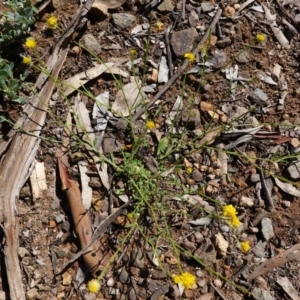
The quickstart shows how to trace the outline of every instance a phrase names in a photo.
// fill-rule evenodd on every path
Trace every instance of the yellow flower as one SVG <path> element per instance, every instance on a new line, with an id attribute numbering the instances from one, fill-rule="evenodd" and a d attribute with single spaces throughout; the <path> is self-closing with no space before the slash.
<path id="1" fill-rule="evenodd" d="M 148 120 L 146 124 L 146 127 L 151 130 L 154 128 L 155 128 L 155 123 L 152 121 Z"/>
<path id="2" fill-rule="evenodd" d="M 250 246 L 250 242 L 248 241 L 244 241 L 246 242 L 240 242 L 241 249 L 243 253 L 247 253 L 250 249 L 251 248 Z"/>
<path id="3" fill-rule="evenodd" d="M 154 26 L 155 31 L 161 31 L 163 28 L 163 23 L 159 22 L 157 22 Z"/>
<path id="4" fill-rule="evenodd" d="M 256 36 L 256 40 L 259 44 L 260 43 L 264 42 L 266 38 L 265 34 L 261 33 L 258 33 Z"/>
<path id="5" fill-rule="evenodd" d="M 87 285 L 89 292 L 97 294 L 100 289 L 100 286 L 101 288 L 99 281 L 97 279 L 93 279 L 89 281 Z"/>
<path id="6" fill-rule="evenodd" d="M 58 19 L 54 16 L 52 16 L 48 18 L 46 22 L 47 23 L 47 27 L 51 29 L 56 29 L 58 26 Z"/>
<path id="7" fill-rule="evenodd" d="M 172 280 L 177 284 L 181 284 L 184 288 L 189 289 L 196 283 L 196 278 L 193 274 L 186 272 L 185 272 L 180 275 L 173 275 Z"/>
<path id="8" fill-rule="evenodd" d="M 242 224 L 241 223 L 237 216 L 233 216 L 230 221 L 230 222 L 233 228 L 234 227 L 238 227 Z"/>
<path id="9" fill-rule="evenodd" d="M 136 55 L 137 54 L 137 50 L 135 49 L 131 49 L 129 52 L 130 56 L 132 56 L 132 57 Z"/>
<path id="10" fill-rule="evenodd" d="M 188 59 L 190 62 L 194 61 L 195 59 L 195 55 L 192 53 L 188 52 L 184 54 L 184 58 Z"/>
<path id="11" fill-rule="evenodd" d="M 223 207 L 223 214 L 225 217 L 229 217 L 232 218 L 236 216 L 237 214 L 236 209 L 233 205 L 229 204 L 231 205 L 227 205 Z"/>
<path id="12" fill-rule="evenodd" d="M 131 220 L 134 218 L 134 213 L 130 213 L 132 212 L 128 213 L 127 212 L 127 217 L 130 221 Z"/>
<path id="13" fill-rule="evenodd" d="M 23 63 L 27 65 L 30 65 L 31 63 L 31 57 L 27 56 L 24 56 L 23 59 Z"/>
<path id="14" fill-rule="evenodd" d="M 34 38 L 30 37 L 26 39 L 25 45 L 28 49 L 32 49 L 36 47 L 36 42 Z"/>
<path id="15" fill-rule="evenodd" d="M 193 168 L 191 167 L 187 167 L 186 169 L 187 173 L 191 174 L 193 172 Z"/>

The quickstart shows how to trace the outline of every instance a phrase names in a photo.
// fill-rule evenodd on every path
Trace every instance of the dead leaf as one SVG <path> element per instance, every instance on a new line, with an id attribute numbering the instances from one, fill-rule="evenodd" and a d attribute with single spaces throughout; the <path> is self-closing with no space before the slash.
<path id="1" fill-rule="evenodd" d="M 291 184 L 286 182 L 283 182 L 278 179 L 275 176 L 274 179 L 278 187 L 280 187 L 284 192 L 297 197 L 300 197 L 300 191 Z"/>
<path id="2" fill-rule="evenodd" d="M 203 146 L 204 145 L 208 145 L 212 144 L 219 135 L 220 135 L 222 128 L 221 126 L 214 128 L 205 135 L 196 145 L 197 148 L 199 148 Z"/>
<path id="3" fill-rule="evenodd" d="M 141 102 L 144 97 L 144 95 L 142 91 L 141 92 L 141 87 L 136 82 L 132 82 L 125 85 L 119 90 L 117 94 L 114 102 L 112 106 L 113 113 L 117 114 L 121 116 L 128 117 L 130 114 L 131 110 L 135 107 Z"/>
<path id="4" fill-rule="evenodd" d="M 126 2 L 126 0 L 95 0 L 95 3 L 99 4 L 103 4 L 104 5 L 108 8 L 111 9 L 116 8 L 120 6 Z"/>

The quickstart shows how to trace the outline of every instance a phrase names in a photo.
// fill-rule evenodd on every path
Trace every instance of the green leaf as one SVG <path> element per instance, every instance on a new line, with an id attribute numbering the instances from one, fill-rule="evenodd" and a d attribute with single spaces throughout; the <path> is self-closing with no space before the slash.
<path id="1" fill-rule="evenodd" d="M 159 155 L 164 152 L 167 148 L 169 143 L 169 141 L 167 137 L 165 137 L 161 139 L 158 145 L 157 151 L 157 155 Z"/>

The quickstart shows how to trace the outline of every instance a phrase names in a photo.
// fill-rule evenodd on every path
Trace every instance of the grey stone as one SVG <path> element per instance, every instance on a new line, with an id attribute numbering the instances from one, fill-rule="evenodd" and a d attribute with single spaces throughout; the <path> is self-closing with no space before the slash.
<path id="1" fill-rule="evenodd" d="M 291 165 L 287 168 L 287 171 L 292 179 L 299 179 L 300 177 L 300 160 L 296 162 Z"/>
<path id="2" fill-rule="evenodd" d="M 247 51 L 243 51 L 243 52 L 239 54 L 236 58 L 237 61 L 241 63 L 245 63 L 249 62 L 250 58 L 249 52 Z"/>
<path id="3" fill-rule="evenodd" d="M 143 254 L 140 248 L 136 249 L 136 248 L 132 250 L 131 257 L 131 263 L 132 265 L 141 269 L 143 269 L 145 265 L 145 263 L 144 259 Z"/>
<path id="4" fill-rule="evenodd" d="M 271 219 L 267 218 L 263 218 L 261 222 L 262 229 L 262 233 L 264 237 L 267 241 L 273 237 L 274 235 L 274 233 Z"/>
<path id="5" fill-rule="evenodd" d="M 198 169 L 194 169 L 192 174 L 192 178 L 196 181 L 194 182 L 199 182 L 203 181 L 203 175 Z"/>
<path id="6" fill-rule="evenodd" d="M 121 147 L 121 144 L 114 138 L 108 137 L 103 139 L 103 150 L 104 154 L 113 153 L 111 152 L 116 152 L 120 151 Z"/>
<path id="7" fill-rule="evenodd" d="M 201 6 L 202 10 L 204 13 L 212 11 L 215 9 L 214 5 L 210 2 L 204 2 L 200 4 L 202 5 Z"/>
<path id="8" fill-rule="evenodd" d="M 168 293 L 170 288 L 168 284 L 166 284 L 162 286 L 151 295 L 150 300 L 155 300 Z"/>
<path id="9" fill-rule="evenodd" d="M 268 242 L 264 242 L 260 241 L 252 248 L 252 252 L 258 257 L 261 258 L 265 256 L 265 250 L 267 243 Z"/>
<path id="10" fill-rule="evenodd" d="M 62 248 L 64 249 L 60 249 L 56 251 L 55 252 L 58 258 L 62 258 L 67 256 L 69 252 L 69 249 L 67 248 Z"/>
<path id="11" fill-rule="evenodd" d="M 264 93 L 264 91 L 258 88 L 255 89 L 255 90 L 251 92 L 249 96 L 253 101 L 254 103 L 261 104 L 259 103 L 264 102 L 268 100 L 268 97 L 266 93 Z"/>
<path id="12" fill-rule="evenodd" d="M 193 27 L 197 26 L 199 21 L 199 17 L 197 13 L 195 12 L 197 11 L 192 10 L 190 13 L 189 19 L 189 23 L 191 27 Z"/>
<path id="13" fill-rule="evenodd" d="M 128 299 L 131 300 L 136 300 L 137 298 L 137 294 L 135 289 L 133 288 L 131 288 L 128 293 Z"/>
<path id="14" fill-rule="evenodd" d="M 157 290 L 158 289 L 159 289 L 161 282 L 158 280 L 151 280 L 148 285 L 147 287 L 149 291 L 153 292 Z"/>
<path id="15" fill-rule="evenodd" d="M 167 276 L 166 272 L 164 272 L 160 270 L 154 270 L 152 273 L 152 278 L 155 279 L 162 279 L 167 278 Z"/>
<path id="16" fill-rule="evenodd" d="M 101 46 L 100 44 L 93 35 L 89 34 L 85 34 L 83 37 L 84 44 L 87 49 L 88 50 L 92 53 L 96 55 L 99 55 L 101 52 Z"/>
<path id="17" fill-rule="evenodd" d="M 55 221 L 59 224 L 65 220 L 65 215 L 61 214 L 59 214 L 55 217 Z"/>
<path id="18" fill-rule="evenodd" d="M 112 13 L 112 18 L 113 22 L 115 25 L 119 30 L 123 30 L 130 27 L 135 23 L 136 19 L 136 17 L 130 14 L 126 13 L 114 13 L 113 15 Z"/>
<path id="19" fill-rule="evenodd" d="M 273 296 L 269 293 L 271 292 L 258 288 L 254 288 L 252 292 L 252 295 L 254 299 L 259 300 L 274 300 Z"/>
<path id="20" fill-rule="evenodd" d="M 172 12 L 174 8 L 174 6 L 171 0 L 163 0 L 161 4 L 157 7 L 158 11 L 163 12 Z"/>
<path id="21" fill-rule="evenodd" d="M 128 272 L 124 269 L 126 268 L 123 268 L 119 276 L 119 281 L 124 284 L 130 283 L 130 280 Z"/>
<path id="22" fill-rule="evenodd" d="M 186 126 L 192 129 L 194 129 L 199 125 L 201 120 L 200 119 L 200 113 L 199 109 L 192 109 L 190 110 L 185 110 L 182 115 L 182 119 L 181 117 L 182 122 L 186 124 Z"/>
<path id="23" fill-rule="evenodd" d="M 198 36 L 198 34 L 195 28 L 191 28 L 176 32 L 175 31 L 172 35 L 172 39 L 171 37 L 170 43 L 174 52 L 177 56 L 182 56 L 186 53 L 192 50 L 194 41 L 195 41 Z"/>
<path id="24" fill-rule="evenodd" d="M 203 262 L 209 266 L 214 266 L 212 265 L 216 262 L 216 258 L 217 254 L 215 250 L 214 246 L 211 242 L 210 239 L 207 239 L 206 242 L 206 246 L 204 247 L 201 245 L 194 253 L 194 255 L 205 261 Z"/>

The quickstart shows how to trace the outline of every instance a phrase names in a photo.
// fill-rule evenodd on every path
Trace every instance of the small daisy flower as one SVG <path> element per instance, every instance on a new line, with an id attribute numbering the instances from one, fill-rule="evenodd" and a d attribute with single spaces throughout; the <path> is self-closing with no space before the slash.
<path id="1" fill-rule="evenodd" d="M 93 279 L 89 281 L 87 285 L 87 287 L 89 291 L 89 292 L 97 294 L 100 289 L 100 286 L 101 288 L 99 281 L 97 279 Z"/>
<path id="2" fill-rule="evenodd" d="M 191 167 L 187 167 L 186 170 L 188 174 L 191 174 L 193 172 L 193 168 Z"/>
<path id="3" fill-rule="evenodd" d="M 24 56 L 23 59 L 23 64 L 28 65 L 32 64 L 31 63 L 31 57 L 28 56 Z"/>
<path id="4" fill-rule="evenodd" d="M 146 127 L 151 130 L 154 128 L 155 128 L 155 123 L 152 121 L 148 120 L 146 124 Z"/>
<path id="5" fill-rule="evenodd" d="M 184 58 L 188 59 L 190 61 L 188 62 L 193 62 L 195 59 L 195 55 L 192 53 L 188 52 L 184 54 Z"/>
<path id="6" fill-rule="evenodd" d="M 256 36 L 256 40 L 259 44 L 260 43 L 264 42 L 266 38 L 265 34 L 261 33 L 258 33 Z"/>
<path id="7" fill-rule="evenodd" d="M 246 242 L 240 242 L 240 246 L 243 253 L 247 253 L 250 249 L 251 248 L 250 246 L 250 242 L 248 241 L 244 241 Z"/>
<path id="8" fill-rule="evenodd" d="M 52 16 L 48 18 L 46 22 L 48 28 L 52 29 L 56 29 L 58 26 L 58 19 L 54 16 Z"/>
<path id="9" fill-rule="evenodd" d="M 37 44 L 35 39 L 31 37 L 30 37 L 26 39 L 25 46 L 29 49 L 34 49 L 36 47 L 36 43 Z"/>
<path id="10" fill-rule="evenodd" d="M 237 216 L 235 216 L 231 218 L 230 223 L 232 227 L 236 228 L 240 226 L 241 224 L 241 223 Z"/>
<path id="11" fill-rule="evenodd" d="M 229 217 L 231 218 L 236 216 L 237 214 L 236 209 L 233 205 L 229 204 L 231 205 L 227 205 L 223 207 L 223 214 L 225 217 Z"/>
<path id="12" fill-rule="evenodd" d="M 163 28 L 163 23 L 159 22 L 155 23 L 154 27 L 155 31 L 161 31 Z"/>
<path id="13" fill-rule="evenodd" d="M 137 50 L 135 49 L 131 49 L 129 52 L 130 56 L 133 57 L 137 54 Z"/>
<path id="14" fill-rule="evenodd" d="M 182 285 L 184 288 L 189 289 L 196 283 L 196 277 L 192 274 L 188 272 L 185 272 L 180 275 L 173 275 L 172 280 L 173 278 L 174 283 Z"/>

